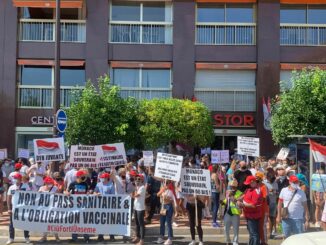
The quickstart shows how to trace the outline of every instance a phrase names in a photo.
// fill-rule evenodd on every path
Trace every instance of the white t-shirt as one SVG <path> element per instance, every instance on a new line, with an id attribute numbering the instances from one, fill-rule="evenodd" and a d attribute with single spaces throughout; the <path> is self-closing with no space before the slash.
<path id="1" fill-rule="evenodd" d="M 26 176 L 27 175 L 27 171 L 29 167 L 26 165 L 25 165 L 19 170 L 21 171 L 19 171 L 22 176 Z"/>
<path id="2" fill-rule="evenodd" d="M 43 187 L 40 187 L 39 192 L 45 192 L 52 193 L 56 193 L 58 189 L 56 186 L 51 186 L 53 187 L 48 190 L 45 189 L 45 186 L 41 186 Z"/>
<path id="3" fill-rule="evenodd" d="M 66 183 L 68 184 L 65 186 L 69 187 L 71 183 L 75 181 L 76 179 L 76 174 L 77 170 L 75 169 L 70 169 L 66 174 L 64 180 L 65 184 Z"/>
<path id="4" fill-rule="evenodd" d="M 145 210 L 145 200 L 146 190 L 144 185 L 143 185 L 139 187 L 136 187 L 136 193 L 140 195 L 141 196 L 135 197 L 134 204 L 134 209 L 137 211 L 141 211 Z"/>
<path id="5" fill-rule="evenodd" d="M 283 200 L 284 207 L 288 207 L 289 214 L 289 218 L 294 219 L 303 219 L 304 211 L 304 205 L 303 205 L 307 200 L 306 195 L 300 188 L 299 191 L 298 189 L 289 206 L 288 204 L 294 192 L 289 189 L 289 187 L 284 187 L 281 191 L 279 198 Z"/>
<path id="6" fill-rule="evenodd" d="M 116 194 L 126 194 L 126 189 L 125 184 L 121 178 L 119 177 L 121 176 L 116 176 L 115 183 L 114 181 L 115 186 L 115 190 Z"/>
<path id="7" fill-rule="evenodd" d="M 31 174 L 30 179 L 32 183 L 38 186 L 43 186 L 44 182 L 43 181 L 43 177 L 41 176 L 36 175 L 39 174 L 45 175 L 46 171 L 46 170 L 42 163 L 41 166 L 38 166 L 37 162 L 36 164 L 32 165 L 30 169 L 31 170 Z"/>

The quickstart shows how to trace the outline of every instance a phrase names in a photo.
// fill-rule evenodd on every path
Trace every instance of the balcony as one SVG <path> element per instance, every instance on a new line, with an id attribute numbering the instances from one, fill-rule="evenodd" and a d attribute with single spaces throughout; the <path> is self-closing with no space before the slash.
<path id="1" fill-rule="evenodd" d="M 256 23 L 241 23 L 237 24 L 233 23 L 207 23 L 201 22 L 196 24 L 196 44 L 207 45 L 256 45 Z"/>
<path id="2" fill-rule="evenodd" d="M 111 21 L 109 27 L 110 25 L 109 36 L 109 41 L 112 43 L 124 43 L 157 44 L 172 44 L 172 33 L 173 27 L 172 23 L 162 22 L 135 22 L 115 21 Z"/>
<path id="3" fill-rule="evenodd" d="M 47 20 L 31 19 L 19 19 L 19 40 L 22 41 L 50 42 L 55 42 L 55 20 L 51 20 L 45 19 Z M 61 41 L 65 42 L 86 43 L 86 20 L 61 20 Z"/>
<path id="4" fill-rule="evenodd" d="M 280 44 L 286 46 L 322 46 L 326 45 L 326 24 L 280 24 Z"/>
<path id="5" fill-rule="evenodd" d="M 120 91 L 120 95 L 124 98 L 133 97 L 138 100 L 146 99 L 163 98 L 171 98 L 172 96 L 172 89 L 164 88 L 121 88 Z"/>
<path id="6" fill-rule="evenodd" d="M 44 86 L 19 85 L 18 90 L 18 104 L 19 108 L 53 108 L 53 101 L 54 87 Z M 62 86 L 60 90 L 60 104 L 64 107 L 70 107 L 72 99 L 76 92 L 81 92 L 83 88 L 81 87 L 66 87 Z"/>
<path id="7" fill-rule="evenodd" d="M 195 97 L 206 105 L 210 111 L 243 111 L 241 112 L 248 111 L 256 111 L 256 93 L 255 89 L 239 89 L 235 90 L 223 89 L 195 88 Z"/>

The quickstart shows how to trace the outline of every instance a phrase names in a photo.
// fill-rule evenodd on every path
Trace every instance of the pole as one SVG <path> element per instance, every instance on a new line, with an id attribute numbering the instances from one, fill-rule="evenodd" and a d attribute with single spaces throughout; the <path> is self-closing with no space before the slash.
<path id="1" fill-rule="evenodd" d="M 60 43 L 61 39 L 60 12 L 60 0 L 56 0 L 56 10 L 55 31 L 55 62 L 54 83 L 54 89 L 53 106 L 54 118 L 56 118 L 56 113 L 60 108 Z M 53 137 L 57 137 L 58 131 L 56 127 L 56 120 L 54 120 L 53 129 Z"/>
<path id="2" fill-rule="evenodd" d="M 197 196 L 195 193 L 194 197 L 195 195 L 195 222 L 197 228 L 198 225 L 198 215 L 197 200 Z"/>

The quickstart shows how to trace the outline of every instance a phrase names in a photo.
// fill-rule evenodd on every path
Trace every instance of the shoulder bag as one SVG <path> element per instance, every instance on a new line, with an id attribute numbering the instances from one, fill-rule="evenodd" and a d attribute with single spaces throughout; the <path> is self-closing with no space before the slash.
<path id="1" fill-rule="evenodd" d="M 281 211 L 281 215 L 282 219 L 286 219 L 289 218 L 289 213 L 288 208 L 292 201 L 294 197 L 297 192 L 297 191 L 296 189 L 290 200 L 287 206 L 288 207 L 283 207 Z"/>

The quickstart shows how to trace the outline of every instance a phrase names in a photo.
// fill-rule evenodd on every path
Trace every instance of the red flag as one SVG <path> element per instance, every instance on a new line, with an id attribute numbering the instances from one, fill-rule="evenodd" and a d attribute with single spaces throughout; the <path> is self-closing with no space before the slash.
<path id="1" fill-rule="evenodd" d="M 102 145 L 102 150 L 104 151 L 108 151 L 113 152 L 117 150 L 118 149 L 114 146 L 112 146 Z"/>
<path id="2" fill-rule="evenodd" d="M 309 139 L 310 147 L 311 150 L 313 155 L 316 162 L 322 162 L 326 163 L 326 146 L 324 146 L 320 144 L 316 143 L 316 142 Z"/>
<path id="3" fill-rule="evenodd" d="M 38 148 L 42 148 L 48 150 L 53 150 L 58 149 L 60 148 L 58 143 L 56 142 L 50 142 L 43 140 L 36 140 L 36 144 Z"/>

